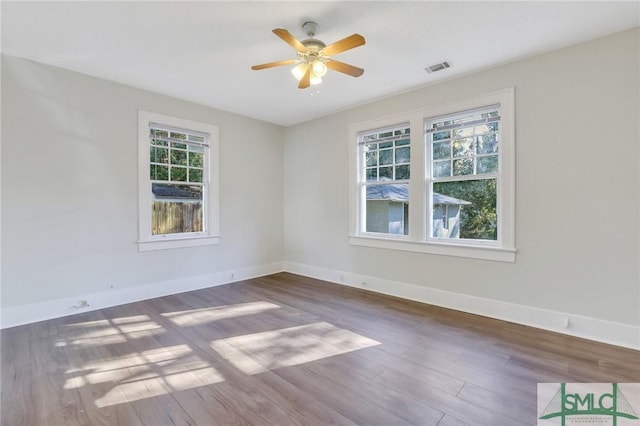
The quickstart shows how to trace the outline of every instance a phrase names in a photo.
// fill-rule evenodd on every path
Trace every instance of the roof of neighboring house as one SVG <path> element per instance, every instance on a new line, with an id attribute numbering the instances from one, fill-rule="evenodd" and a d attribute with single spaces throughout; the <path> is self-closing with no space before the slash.
<path id="1" fill-rule="evenodd" d="M 152 191 L 155 197 L 159 199 L 166 198 L 170 198 L 174 199 L 176 198 L 183 199 L 202 200 L 202 191 L 201 187 L 193 187 L 185 185 L 155 184 L 152 184 Z"/>
<path id="2" fill-rule="evenodd" d="M 390 184 L 388 185 L 371 185 L 367 186 L 367 200 L 386 200 L 396 202 L 407 202 L 409 198 L 408 195 L 408 184 Z M 470 202 L 438 193 L 434 193 L 434 204 L 463 205 L 472 205 Z"/>

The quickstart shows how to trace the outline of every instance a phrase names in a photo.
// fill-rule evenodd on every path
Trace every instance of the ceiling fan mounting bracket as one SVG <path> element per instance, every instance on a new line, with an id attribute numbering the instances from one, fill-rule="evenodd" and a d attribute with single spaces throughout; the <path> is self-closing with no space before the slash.
<path id="1" fill-rule="evenodd" d="M 302 28 L 304 32 L 309 38 L 313 38 L 317 33 L 319 26 L 316 22 L 312 21 L 307 21 L 303 23 Z"/>

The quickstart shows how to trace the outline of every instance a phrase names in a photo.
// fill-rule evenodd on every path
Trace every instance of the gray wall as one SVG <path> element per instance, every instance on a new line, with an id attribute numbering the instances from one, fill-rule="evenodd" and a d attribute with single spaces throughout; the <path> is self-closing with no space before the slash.
<path id="1" fill-rule="evenodd" d="M 639 33 L 638 28 L 505 65 L 338 113 L 286 129 L 285 162 L 285 257 L 287 261 L 429 287 L 459 293 L 634 325 L 640 324 L 639 245 Z M 518 250 L 515 264 L 352 246 L 348 244 L 349 208 L 348 146 L 348 128 L 350 124 L 493 92 L 510 87 L 516 87 L 516 242 Z"/>
<path id="2" fill-rule="evenodd" d="M 110 284 L 123 288 L 277 262 L 283 260 L 283 141 L 283 129 L 278 126 L 69 71 L 3 55 L 2 68 L 2 306 L 7 307 L 105 291 Z M 139 253 L 137 249 L 137 109 L 215 124 L 220 131 L 221 245 Z"/>

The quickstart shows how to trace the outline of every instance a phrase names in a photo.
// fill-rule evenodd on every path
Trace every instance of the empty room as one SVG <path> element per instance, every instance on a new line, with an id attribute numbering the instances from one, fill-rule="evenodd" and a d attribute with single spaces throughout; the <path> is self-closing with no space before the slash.
<path id="1" fill-rule="evenodd" d="M 562 426 L 574 424 L 640 426 L 640 2 L 274 1 L 1 1 L 0 421 L 3 426 L 102 425 L 297 425 Z"/>

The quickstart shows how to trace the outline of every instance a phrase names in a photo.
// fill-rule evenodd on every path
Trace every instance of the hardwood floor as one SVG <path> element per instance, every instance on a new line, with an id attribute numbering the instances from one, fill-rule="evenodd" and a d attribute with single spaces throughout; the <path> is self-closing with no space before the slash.
<path id="1" fill-rule="evenodd" d="M 640 382 L 640 352 L 582 340 L 509 323 L 331 284 L 290 274 L 281 274 L 72 316 L 5 330 L 1 334 L 1 425 L 217 425 L 236 424 L 277 425 L 415 425 L 464 426 L 535 425 L 537 382 Z"/>

